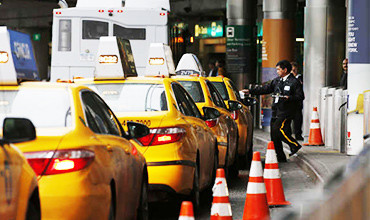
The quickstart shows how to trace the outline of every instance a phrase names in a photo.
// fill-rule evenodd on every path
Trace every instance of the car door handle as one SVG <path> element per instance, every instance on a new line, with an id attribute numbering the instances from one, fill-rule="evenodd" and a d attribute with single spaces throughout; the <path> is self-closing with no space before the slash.
<path id="1" fill-rule="evenodd" d="M 126 148 L 124 150 L 127 155 L 130 155 L 130 150 Z"/>
<path id="2" fill-rule="evenodd" d="M 107 145 L 107 151 L 109 152 L 113 152 L 113 147 L 111 145 Z"/>

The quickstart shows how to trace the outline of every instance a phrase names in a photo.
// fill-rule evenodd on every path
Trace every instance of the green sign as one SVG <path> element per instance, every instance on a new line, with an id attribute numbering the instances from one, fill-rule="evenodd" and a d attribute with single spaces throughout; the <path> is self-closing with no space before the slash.
<path id="1" fill-rule="evenodd" d="M 41 39 L 41 34 L 39 33 L 34 34 L 32 35 L 33 41 L 40 41 Z"/>
<path id="2" fill-rule="evenodd" d="M 198 38 L 210 38 L 223 37 L 224 33 L 223 22 L 221 21 L 208 21 L 206 22 L 202 22 L 198 24 L 195 25 L 195 37 Z"/>

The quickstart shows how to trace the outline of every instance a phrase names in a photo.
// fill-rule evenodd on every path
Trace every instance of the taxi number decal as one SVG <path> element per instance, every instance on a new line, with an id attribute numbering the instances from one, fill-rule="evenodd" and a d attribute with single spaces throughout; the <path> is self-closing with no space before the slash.
<path id="1" fill-rule="evenodd" d="M 122 124 L 123 126 L 127 126 L 127 122 L 130 121 L 139 123 L 143 124 L 147 126 L 150 126 L 151 124 L 151 120 L 124 120 Z"/>

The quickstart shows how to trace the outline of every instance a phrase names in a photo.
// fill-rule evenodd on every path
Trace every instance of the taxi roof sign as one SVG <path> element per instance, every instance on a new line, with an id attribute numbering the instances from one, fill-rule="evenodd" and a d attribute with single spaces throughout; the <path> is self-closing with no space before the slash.
<path id="1" fill-rule="evenodd" d="M 11 51 L 10 38 L 9 31 L 8 33 L 7 27 L 3 26 L 1 27 L 0 28 L 0 60 L 0 85 L 18 85 L 17 80 L 17 73 L 15 68 Z"/>
<path id="2" fill-rule="evenodd" d="M 176 74 L 179 75 L 188 75 L 197 74 L 204 75 L 204 72 L 202 66 L 199 61 L 195 54 L 189 53 L 185 53 L 181 58 L 177 66 L 176 70 Z"/>
<path id="3" fill-rule="evenodd" d="M 129 41 L 118 37 L 101 37 L 99 42 L 99 46 L 97 55 L 96 68 L 94 74 L 94 79 L 118 78 L 124 78 L 130 76 L 137 76 L 137 74 L 134 59 Z"/>
<path id="4" fill-rule="evenodd" d="M 169 46 L 162 43 L 152 43 L 150 46 L 148 59 L 148 63 L 147 63 L 145 72 L 145 76 L 164 76 L 168 77 L 175 74 L 175 68 L 173 60 L 171 48 Z"/>

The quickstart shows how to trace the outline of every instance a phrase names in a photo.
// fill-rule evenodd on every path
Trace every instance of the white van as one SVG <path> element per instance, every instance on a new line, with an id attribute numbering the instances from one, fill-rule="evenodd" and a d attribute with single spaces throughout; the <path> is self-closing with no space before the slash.
<path id="1" fill-rule="evenodd" d="M 71 79 L 76 76 L 81 77 L 93 77 L 99 40 L 100 36 L 115 36 L 130 40 L 138 74 L 143 76 L 146 65 L 150 43 L 163 43 L 168 44 L 168 14 L 170 10 L 169 4 L 169 0 L 126 0 L 125 2 L 121 0 L 78 0 L 75 8 L 62 8 L 54 10 L 53 21 L 52 56 L 51 65 L 51 81 L 55 81 L 58 79 Z"/>

